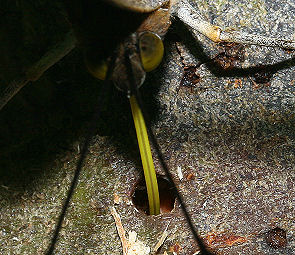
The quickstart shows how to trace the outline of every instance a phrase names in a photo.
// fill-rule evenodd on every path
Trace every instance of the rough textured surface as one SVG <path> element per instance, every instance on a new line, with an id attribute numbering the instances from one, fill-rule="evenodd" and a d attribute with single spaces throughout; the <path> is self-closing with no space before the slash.
<path id="1" fill-rule="evenodd" d="M 280 62 L 292 59 L 292 54 L 283 50 L 252 46 L 247 46 L 236 54 L 244 57 L 225 70 L 218 67 L 218 63 L 227 66 L 232 57 L 223 58 L 225 50 L 200 35 L 194 40 L 185 28 L 178 24 L 171 29 L 166 41 L 166 57 L 161 67 L 148 76 L 142 91 L 146 96 L 154 130 L 171 171 L 202 237 L 217 254 L 274 254 L 295 254 L 294 208 L 295 204 L 294 183 L 295 179 L 294 166 L 295 119 L 294 112 L 294 61 Z M 96 83 L 85 71 L 82 64 L 78 62 L 81 57 L 78 52 L 74 52 L 50 71 L 31 88 L 27 88 L 1 114 L 1 156 L 0 217 L 0 254 L 43 254 L 47 245 L 79 156 L 79 147 L 97 97 Z M 136 231 L 138 239 L 153 248 L 169 222 L 168 235 L 160 253 L 174 251 L 178 254 L 192 254 L 198 250 L 178 206 L 170 213 L 157 216 L 147 216 L 135 210 L 131 202 L 130 194 L 141 174 L 140 163 L 130 115 L 125 97 L 114 91 L 103 111 L 102 120 L 90 148 L 83 172 L 56 248 L 56 254 L 122 254 L 122 248 L 109 208 L 115 204 L 126 232 Z M 219 26 L 291 38 L 294 32 L 295 11 L 292 2 L 282 1 L 278 2 L 257 0 L 250 1 L 200 1 L 193 3 L 209 21 Z M 265 233 L 276 227 L 286 230 L 287 239 L 286 246 L 278 249 L 270 247 L 265 240 Z M 185 66 L 194 66 L 199 79 L 192 88 L 180 86 Z M 13 78 L 21 68 L 7 69 L 1 62 L 1 82 Z M 24 17 L 28 43 L 31 34 L 31 23 Z M 269 79 L 256 78 L 261 69 L 268 73 Z M 180 182 L 176 170 L 179 165 L 185 178 Z M 33 89 L 40 90 L 34 96 Z M 18 130 L 13 123 L 22 127 Z M 9 120 L 12 113 L 15 120 Z M 18 61 L 12 54 L 11 59 Z"/>

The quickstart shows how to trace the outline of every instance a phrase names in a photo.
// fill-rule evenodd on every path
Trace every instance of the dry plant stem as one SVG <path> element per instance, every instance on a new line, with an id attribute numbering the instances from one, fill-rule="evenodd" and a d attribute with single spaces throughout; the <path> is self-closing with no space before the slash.
<path id="1" fill-rule="evenodd" d="M 113 206 L 111 209 L 111 213 L 115 221 L 117 230 L 122 244 L 123 250 L 123 255 L 127 255 L 128 253 L 129 243 L 126 237 L 126 233 L 123 227 L 120 216 L 119 215 Z"/>
<path id="2" fill-rule="evenodd" d="M 221 30 L 218 26 L 215 26 L 208 22 L 203 19 L 198 11 L 193 8 L 187 1 L 181 1 L 177 3 L 177 4 L 174 15 L 176 16 L 188 26 L 197 31 L 201 33 L 210 39 L 215 42 L 220 42 L 220 38 L 219 38 Z"/>
<path id="3" fill-rule="evenodd" d="M 287 49 L 295 49 L 295 41 L 269 37 L 260 35 L 251 34 L 243 32 L 233 31 L 222 31 L 220 35 L 220 40 L 224 42 L 232 42 L 244 44 L 250 44 L 263 46 L 272 47 L 277 47 Z"/>
<path id="4" fill-rule="evenodd" d="M 174 11 L 174 15 L 179 17 L 184 23 L 193 29 L 201 33 L 210 39 L 215 42 L 231 42 L 245 44 L 257 45 L 271 47 L 278 47 L 288 49 L 295 49 L 295 41 L 278 38 L 275 38 L 261 35 L 251 34 L 243 32 L 233 31 L 224 31 L 219 27 L 211 24 L 203 19 L 198 11 L 193 8 L 186 0 L 178 2 L 176 9 Z"/>
<path id="5" fill-rule="evenodd" d="M 150 248 L 140 241 L 135 242 L 137 241 L 134 239 L 132 241 L 132 237 L 136 237 L 136 232 L 134 231 L 130 231 L 129 234 L 129 239 L 126 238 L 126 232 L 122 224 L 120 216 L 117 212 L 115 208 L 116 207 L 111 207 L 110 210 L 115 222 L 118 234 L 120 238 L 123 250 L 123 255 L 134 255 L 138 254 L 138 255 L 155 254 L 153 255 L 158 254 L 158 251 L 165 241 L 168 235 L 169 234 L 167 230 L 171 221 L 169 222 L 154 248 L 153 248 L 151 252 Z"/>
<path id="6" fill-rule="evenodd" d="M 152 254 L 156 254 L 165 241 L 168 236 L 169 232 L 168 234 L 168 231 L 167 231 L 171 221 L 170 221 L 166 227 L 159 240 L 155 246 L 152 252 L 154 253 Z"/>
<path id="7" fill-rule="evenodd" d="M 128 235 L 128 239 L 126 238 L 124 229 L 119 215 L 114 207 L 111 208 L 111 213 L 114 218 L 117 230 L 122 244 L 123 250 L 123 255 L 149 255 L 151 250 L 150 247 L 145 244 L 141 241 L 137 239 L 137 233 L 134 231 L 129 231 Z"/>
<path id="8" fill-rule="evenodd" d="M 11 82 L 3 91 L 0 96 L 0 111 L 24 86 L 29 82 L 38 80 L 42 76 L 44 72 L 56 63 L 70 52 L 76 45 L 76 39 L 73 32 L 71 31 L 66 34 L 66 35 L 64 40 L 60 43 L 55 46 L 50 50 L 36 63 L 31 67 L 29 69 L 24 76 Z"/>

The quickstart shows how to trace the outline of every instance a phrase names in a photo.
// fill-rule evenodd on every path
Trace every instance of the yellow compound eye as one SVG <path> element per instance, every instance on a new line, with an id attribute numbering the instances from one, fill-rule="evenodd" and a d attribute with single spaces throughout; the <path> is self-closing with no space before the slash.
<path id="1" fill-rule="evenodd" d="M 142 64 L 143 67 L 146 72 L 149 72 L 155 69 L 161 63 L 163 56 L 164 52 L 164 48 L 163 43 L 160 37 L 157 35 L 153 33 L 149 32 L 145 32 L 140 36 L 139 40 L 139 44 L 140 56 Z"/>

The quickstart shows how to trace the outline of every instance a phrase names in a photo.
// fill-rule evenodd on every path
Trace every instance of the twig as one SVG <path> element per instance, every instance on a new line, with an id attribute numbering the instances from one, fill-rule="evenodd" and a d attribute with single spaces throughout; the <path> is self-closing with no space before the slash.
<path id="1" fill-rule="evenodd" d="M 114 207 L 111 208 L 111 213 L 114 218 L 117 230 L 122 244 L 123 250 L 123 255 L 146 255 L 150 254 L 150 247 L 146 246 L 144 243 L 139 240 L 135 240 L 137 239 L 137 234 L 135 231 L 131 231 L 127 234 L 129 235 L 128 240 L 126 237 L 126 233 L 124 229 L 119 215 Z"/>
<path id="2" fill-rule="evenodd" d="M 171 220 L 170 221 L 167 225 L 159 240 L 155 246 L 153 250 L 153 254 L 156 254 L 161 246 L 162 246 L 166 239 L 169 233 L 167 232 L 169 231 L 167 231 L 170 224 Z"/>
<path id="3" fill-rule="evenodd" d="M 38 80 L 42 76 L 44 72 L 56 63 L 65 56 L 73 49 L 75 48 L 76 44 L 76 39 L 73 32 L 71 31 L 66 34 L 66 35 L 64 40 L 56 45 L 51 49 L 37 62 L 31 67 L 29 69 L 24 76 L 11 82 L 4 90 L 0 95 L 0 111 L 28 82 Z"/>
<path id="4" fill-rule="evenodd" d="M 117 230 L 122 244 L 123 250 L 123 255 L 127 255 L 128 254 L 128 250 L 130 246 L 130 245 L 126 237 L 126 233 L 122 225 L 121 219 L 119 215 L 113 206 L 111 209 L 111 213 L 114 218 L 116 225 Z"/>

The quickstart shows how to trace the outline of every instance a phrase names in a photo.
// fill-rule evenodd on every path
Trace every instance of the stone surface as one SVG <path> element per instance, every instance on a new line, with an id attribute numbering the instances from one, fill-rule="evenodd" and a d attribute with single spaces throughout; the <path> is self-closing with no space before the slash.
<path id="1" fill-rule="evenodd" d="M 225 70 L 219 68 L 220 61 L 227 67 L 231 57 L 223 58 L 224 49 L 198 34 L 196 42 L 182 25 L 177 23 L 166 37 L 166 55 L 162 65 L 148 77 L 141 90 L 147 101 L 147 108 L 152 120 L 152 125 L 167 163 L 201 236 L 217 254 L 295 254 L 294 208 L 295 204 L 294 183 L 295 179 L 294 166 L 295 119 L 294 110 L 294 63 L 291 53 L 283 50 L 256 46 L 246 46 L 236 52 L 244 57 Z M 168 224 L 168 236 L 159 253 L 194 254 L 198 249 L 186 224 L 178 204 L 172 212 L 157 216 L 147 216 L 133 207 L 130 196 L 141 175 L 140 161 L 127 100 L 115 90 L 103 110 L 102 121 L 92 142 L 85 165 L 56 248 L 56 254 L 122 254 L 122 247 L 109 209 L 114 205 L 119 214 L 126 232 L 135 231 L 138 239 L 151 248 L 155 246 Z M 46 117 L 47 129 L 42 126 L 45 138 L 40 139 L 37 148 L 43 148 L 47 157 L 43 157 L 41 152 L 32 150 L 32 158 L 40 156 L 40 162 L 24 158 L 25 167 L 18 161 L 16 149 L 25 151 L 32 147 L 32 137 L 26 136 L 23 144 L 10 148 L 8 138 L 1 143 L 1 152 L 10 161 L 1 164 L 0 208 L 0 254 L 44 254 L 75 168 L 84 133 L 89 122 L 89 114 L 80 114 L 78 119 L 84 127 L 77 127 L 70 123 L 77 121 L 76 110 L 85 107 L 89 109 L 95 105 L 91 89 L 95 89 L 96 81 L 90 78 L 79 61 L 81 57 L 78 52 L 74 52 L 42 77 L 35 87 L 48 84 L 57 86 L 54 92 L 60 93 L 60 85 L 69 89 L 78 87 L 77 97 L 85 94 L 89 101 L 68 95 L 69 103 L 49 114 L 51 103 L 44 103 L 41 114 Z M 280 37 L 292 38 L 294 31 L 294 7 L 291 1 L 210 1 L 192 3 L 211 22 L 224 28 L 237 29 Z M 28 89 L 24 100 L 18 99 L 18 105 L 13 101 L 1 116 L 16 111 L 34 118 L 36 109 L 31 109 L 35 98 Z M 278 249 L 269 246 L 265 240 L 265 233 L 277 227 L 285 230 L 287 238 L 286 246 Z M 180 86 L 185 66 L 193 66 L 199 79 L 192 87 Z M 12 141 L 20 139 L 17 133 L 10 133 L 5 129 L 6 134 Z M 257 79 L 257 73 L 266 70 L 268 79 Z M 62 140 L 57 147 L 50 146 L 56 135 Z M 177 167 L 181 167 L 184 179 L 179 181 Z M 74 137 L 64 138 L 57 135 L 71 133 Z M 36 132 L 40 125 L 38 121 L 32 132 Z M 162 172 L 156 159 L 157 172 Z M 88 86 L 83 90 L 76 84 Z M 13 126 L 9 121 L 2 125 Z M 19 104 L 29 106 L 20 108 Z M 21 124 L 25 130 L 25 121 Z"/>

